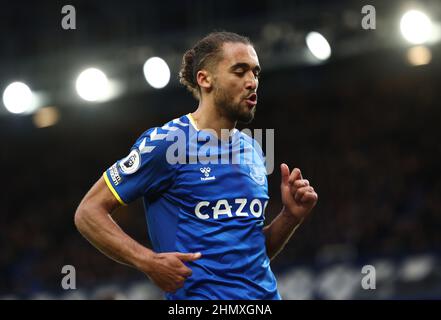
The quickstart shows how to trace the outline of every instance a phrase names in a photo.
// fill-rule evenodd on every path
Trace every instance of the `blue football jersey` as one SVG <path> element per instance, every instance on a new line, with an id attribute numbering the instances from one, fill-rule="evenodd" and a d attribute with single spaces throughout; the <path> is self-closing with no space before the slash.
<path id="1" fill-rule="evenodd" d="M 173 293 L 166 293 L 166 299 L 280 299 L 275 278 L 266 252 L 265 237 L 262 231 L 264 225 L 265 211 L 269 198 L 265 164 L 260 147 L 252 138 L 236 129 L 232 130 L 226 139 L 218 139 L 214 133 L 198 129 L 189 113 L 162 126 L 149 129 L 138 138 L 127 157 L 118 161 L 104 172 L 104 178 L 109 188 L 120 203 L 127 204 L 138 198 L 143 198 L 149 235 L 155 252 L 175 252 L 192 253 L 201 252 L 202 257 L 195 261 L 185 263 L 194 273 L 184 282 L 184 287 Z"/>

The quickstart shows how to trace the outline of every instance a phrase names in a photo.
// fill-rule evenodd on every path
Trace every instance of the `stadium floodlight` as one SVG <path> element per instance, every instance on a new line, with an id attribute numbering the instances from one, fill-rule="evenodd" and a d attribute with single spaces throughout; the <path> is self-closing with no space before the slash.
<path id="1" fill-rule="evenodd" d="M 416 66 L 420 66 L 429 64 L 431 62 L 432 56 L 430 49 L 424 46 L 416 46 L 409 49 L 408 50 L 407 55 L 408 61 L 411 65 Z"/>
<path id="2" fill-rule="evenodd" d="M 170 77 L 170 70 L 166 62 L 162 59 L 158 57 L 152 57 L 147 60 L 144 65 L 143 68 L 144 75 L 149 85 L 156 89 L 160 89 L 165 87 L 169 83 Z"/>
<path id="3" fill-rule="evenodd" d="M 55 125 L 58 121 L 60 116 L 58 111 L 57 108 L 50 106 L 49 106 L 38 109 L 33 116 L 33 120 L 34 124 L 37 128 L 44 128 L 49 127 Z"/>
<path id="4" fill-rule="evenodd" d="M 309 33 L 308 33 L 306 37 L 306 42 L 307 46 L 313 55 L 318 59 L 324 61 L 322 60 L 327 60 L 331 55 L 331 48 L 329 44 L 329 43 L 324 36 L 317 32 L 313 31 Z"/>
<path id="5" fill-rule="evenodd" d="M 432 37 L 433 31 L 433 26 L 430 18 L 424 13 L 420 11 L 416 10 L 410 10 L 403 15 L 400 22 L 400 29 L 403 36 L 407 41 L 413 44 L 422 44 L 428 41 Z"/>
<path id="6" fill-rule="evenodd" d="M 14 82 L 8 85 L 3 94 L 3 101 L 4 105 L 9 112 L 16 114 L 27 113 L 33 110 L 35 102 L 32 91 L 25 83 L 19 82 Z"/>
<path id="7" fill-rule="evenodd" d="M 76 89 L 79 96 L 83 99 L 87 101 L 96 102 L 100 102 L 104 101 L 108 99 L 110 94 L 109 82 L 106 74 L 102 71 L 96 68 L 89 68 L 80 73 L 76 81 Z"/>

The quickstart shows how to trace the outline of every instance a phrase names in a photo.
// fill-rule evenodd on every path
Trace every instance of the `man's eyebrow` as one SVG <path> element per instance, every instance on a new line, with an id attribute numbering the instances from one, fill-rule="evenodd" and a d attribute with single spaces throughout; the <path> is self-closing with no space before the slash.
<path id="1" fill-rule="evenodd" d="M 242 68 L 246 70 L 250 69 L 250 65 L 247 63 L 240 62 L 235 64 L 229 69 L 234 70 L 241 68 Z M 252 69 L 255 71 L 260 72 L 261 70 L 260 66 L 258 65 L 257 65 Z"/>

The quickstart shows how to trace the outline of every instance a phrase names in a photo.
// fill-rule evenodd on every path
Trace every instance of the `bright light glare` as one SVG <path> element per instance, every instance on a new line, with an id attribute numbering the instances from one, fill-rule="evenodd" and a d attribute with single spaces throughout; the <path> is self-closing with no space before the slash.
<path id="1" fill-rule="evenodd" d="M 170 79 L 170 70 L 166 62 L 162 59 L 158 57 L 152 57 L 147 60 L 144 65 L 143 68 L 144 75 L 147 81 L 153 88 L 160 89 L 166 86 Z"/>
<path id="2" fill-rule="evenodd" d="M 317 59 L 321 60 L 325 60 L 329 58 L 331 54 L 331 48 L 328 42 L 324 36 L 317 32 L 310 32 L 306 37 L 306 42 L 308 47 L 311 52 Z"/>
<path id="3" fill-rule="evenodd" d="M 407 53 L 407 57 L 410 64 L 416 66 L 426 65 L 429 64 L 432 58 L 432 54 L 429 48 L 428 48 L 424 46 L 417 46 L 409 49 Z"/>
<path id="4" fill-rule="evenodd" d="M 414 10 L 410 10 L 403 15 L 400 22 L 400 26 L 401 32 L 404 38 L 408 41 L 413 44 L 421 44 L 427 42 L 431 38 L 433 30 L 433 26 L 431 20 L 427 15 L 420 11 Z"/>
<path id="5" fill-rule="evenodd" d="M 98 101 L 102 101 L 106 100 L 109 96 L 110 92 L 109 87 L 109 82 L 107 77 L 104 72 L 96 68 L 90 68 L 83 71 L 78 77 L 76 83 L 76 89 L 79 96 L 84 100 L 93 102 Z"/>
<path id="6" fill-rule="evenodd" d="M 28 112 L 32 110 L 34 102 L 33 94 L 30 88 L 25 84 L 21 82 L 14 82 L 9 85 L 5 90 L 3 94 L 3 102 L 7 110 L 12 113 L 17 114 Z"/>
<path id="7" fill-rule="evenodd" d="M 59 118 L 59 114 L 58 110 L 54 107 L 49 106 L 40 109 L 34 114 L 33 119 L 34 123 L 37 128 L 42 128 L 49 127 L 54 125 L 58 122 Z"/>

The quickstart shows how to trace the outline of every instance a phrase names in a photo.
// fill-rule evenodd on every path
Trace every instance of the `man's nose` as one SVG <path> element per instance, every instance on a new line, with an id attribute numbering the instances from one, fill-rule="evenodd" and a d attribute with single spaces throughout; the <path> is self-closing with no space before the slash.
<path id="1" fill-rule="evenodd" d="M 247 80 L 246 84 L 246 88 L 247 90 L 251 90 L 255 91 L 257 89 L 258 85 L 258 80 L 254 75 L 252 72 L 251 75 Z"/>

